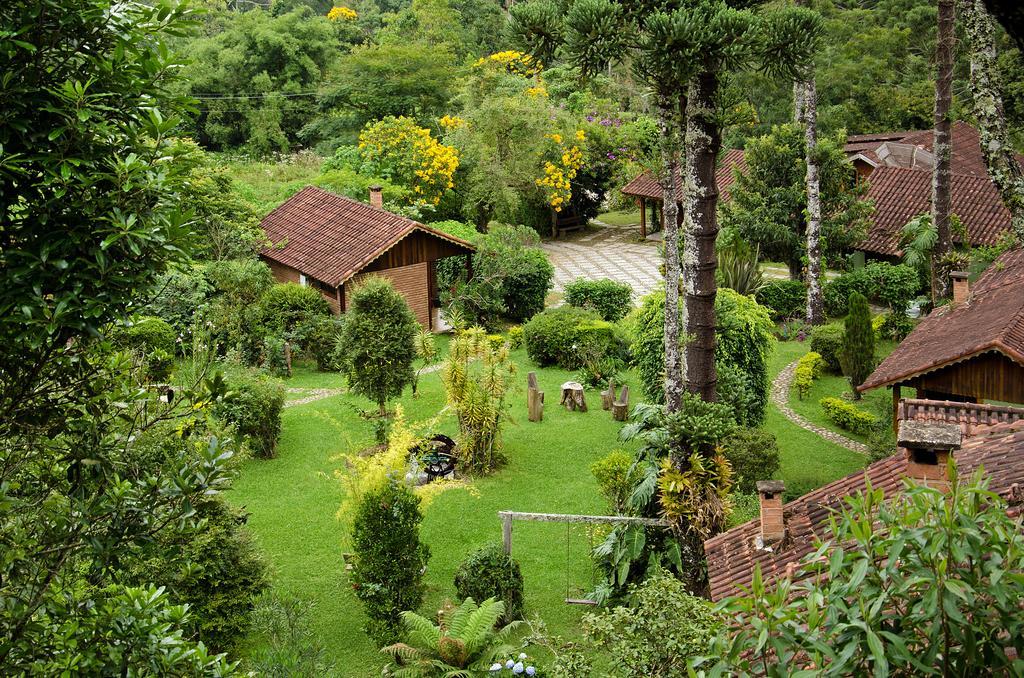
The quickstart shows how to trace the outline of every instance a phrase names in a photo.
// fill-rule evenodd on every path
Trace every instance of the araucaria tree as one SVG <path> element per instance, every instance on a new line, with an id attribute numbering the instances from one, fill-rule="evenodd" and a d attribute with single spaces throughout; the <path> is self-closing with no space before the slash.
<path id="1" fill-rule="evenodd" d="M 936 69 L 933 142 L 933 151 L 935 158 L 932 177 L 932 222 L 935 228 L 937 237 L 929 270 L 932 301 L 948 296 L 949 284 L 947 276 L 936 271 L 936 264 L 947 256 L 952 248 L 950 224 L 951 206 L 951 161 L 952 155 L 950 111 L 952 103 L 952 81 L 953 77 L 955 34 L 954 28 L 955 12 L 954 0 L 938 0 L 938 29 L 936 45 Z"/>
<path id="2" fill-rule="evenodd" d="M 352 295 L 346 321 L 337 345 L 338 358 L 353 390 L 373 400 L 378 406 L 380 416 L 387 416 L 387 402 L 391 399 L 400 396 L 405 386 L 411 384 L 414 378 L 413 362 L 416 357 L 415 341 L 419 326 L 404 298 L 397 292 L 389 281 L 378 277 L 371 277 L 361 284 Z"/>
<path id="3" fill-rule="evenodd" d="M 849 299 L 849 313 L 845 320 L 845 330 L 841 363 L 844 373 L 849 379 L 855 398 L 860 397 L 856 387 L 865 381 L 875 367 L 875 337 L 871 319 L 870 309 L 866 298 L 858 292 L 853 292 Z"/>
<path id="4" fill-rule="evenodd" d="M 971 90 L 973 97 L 973 111 L 978 123 L 982 151 L 987 167 L 989 176 L 999 191 L 1003 202 L 1011 216 L 1011 226 L 1019 242 L 1024 245 L 1024 171 L 1017 160 L 1009 137 L 1000 82 L 994 33 L 995 25 L 982 0 L 966 0 L 959 5 L 966 35 L 966 44 L 970 45 Z"/>

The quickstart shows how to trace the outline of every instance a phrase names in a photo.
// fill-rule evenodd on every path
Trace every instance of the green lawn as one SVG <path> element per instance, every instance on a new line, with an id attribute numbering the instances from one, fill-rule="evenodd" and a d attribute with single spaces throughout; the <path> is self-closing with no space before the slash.
<path id="1" fill-rule="evenodd" d="M 369 401 L 347 394 L 285 409 L 279 456 L 271 461 L 246 461 L 228 498 L 250 511 L 249 525 L 272 566 L 276 587 L 315 602 L 312 624 L 324 640 L 341 676 L 379 675 L 380 658 L 361 630 L 363 618 L 359 603 L 347 586 L 342 568 L 343 528 L 336 515 L 342 500 L 342 487 L 333 474 L 343 464 L 342 456 L 373 443 L 373 423 L 359 418 L 357 409 L 371 409 Z M 445 598 L 453 596 L 452 576 L 460 560 L 474 548 L 501 539 L 497 510 L 579 513 L 605 513 L 605 507 L 589 469 L 590 464 L 617 446 L 618 424 L 601 408 L 597 391 L 588 393 L 589 413 L 567 413 L 557 405 L 560 384 L 572 376 L 558 369 L 536 370 L 548 402 L 543 423 L 529 423 L 525 416 L 525 366 L 518 379 L 524 385 L 512 395 L 514 422 L 505 429 L 505 445 L 510 464 L 493 476 L 472 482 L 472 492 L 451 489 L 428 506 L 421 536 L 433 551 L 426 578 L 429 590 L 423 611 L 435 610 Z M 528 614 L 541 613 L 551 632 L 573 636 L 583 609 L 563 604 L 566 593 L 566 527 L 555 523 L 516 523 L 513 553 L 523 566 Z M 400 401 L 410 421 L 430 420 L 443 408 L 443 394 L 438 373 L 422 376 L 417 399 L 407 393 Z M 570 596 L 579 598 L 592 585 L 587 533 L 574 530 L 570 540 Z M 338 378 L 300 367 L 288 385 L 307 387 L 335 386 Z M 451 416 L 439 419 L 436 429 L 453 435 L 456 426 Z M 520 366 L 528 365 L 522 350 L 512 354 Z"/>
<path id="2" fill-rule="evenodd" d="M 360 605 L 348 587 L 342 565 L 344 531 L 336 513 L 343 500 L 341 484 L 334 475 L 346 456 L 373 443 L 373 422 L 360 418 L 358 411 L 372 408 L 371 402 L 348 393 L 285 409 L 278 458 L 246 461 L 228 498 L 250 512 L 249 525 L 272 567 L 275 587 L 314 602 L 311 625 L 322 637 L 339 676 L 379 676 L 380 658 L 362 631 L 363 617 Z M 500 539 L 499 510 L 601 514 L 606 510 L 588 466 L 615 447 L 632 447 L 616 441 L 620 425 L 601 409 L 597 391 L 588 391 L 588 413 L 568 413 L 558 406 L 559 385 L 573 375 L 558 369 L 535 370 L 548 401 L 543 423 L 527 422 L 525 408 L 525 379 L 530 366 L 523 350 L 512 353 L 520 368 L 518 389 L 511 395 L 514 421 L 504 429 L 508 466 L 490 477 L 473 481 L 472 491 L 449 490 L 427 507 L 421 536 L 433 551 L 427 572 L 428 596 L 421 611 L 429 613 L 454 594 L 452 580 L 457 563 L 472 549 Z M 566 605 L 566 527 L 556 523 L 515 523 L 514 554 L 522 565 L 526 586 L 527 615 L 540 614 L 551 632 L 573 638 L 585 609 Z M 767 427 L 777 435 L 782 451 L 782 477 L 792 486 L 816 486 L 859 468 L 865 458 L 824 441 L 792 424 L 770 406 Z M 425 421 L 438 417 L 445 403 L 438 373 L 422 376 L 418 398 L 407 393 L 400 401 L 409 421 Z M 569 596 L 580 597 L 592 584 L 588 534 L 576 528 L 569 534 Z M 340 377 L 299 365 L 287 385 L 304 388 L 338 388 Z M 781 343 L 772 364 L 772 375 L 806 349 L 806 344 Z M 456 425 L 451 417 L 440 416 L 434 430 L 454 434 Z"/>
<path id="3" fill-rule="evenodd" d="M 621 211 L 606 212 L 598 215 L 597 220 L 613 226 L 639 226 L 640 220 L 640 215 L 639 210 L 619 210 Z"/>

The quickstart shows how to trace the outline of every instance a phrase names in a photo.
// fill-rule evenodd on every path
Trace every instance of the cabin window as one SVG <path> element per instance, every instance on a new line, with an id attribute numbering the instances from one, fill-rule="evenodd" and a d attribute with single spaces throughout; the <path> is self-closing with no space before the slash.
<path id="1" fill-rule="evenodd" d="M 299 278 L 299 284 L 304 287 L 308 285 L 307 277 L 303 274 L 300 273 Z"/>

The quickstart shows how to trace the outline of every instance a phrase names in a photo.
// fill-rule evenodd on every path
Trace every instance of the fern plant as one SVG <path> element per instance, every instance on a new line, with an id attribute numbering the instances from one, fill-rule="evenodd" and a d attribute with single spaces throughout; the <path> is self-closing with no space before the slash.
<path id="1" fill-rule="evenodd" d="M 380 650 L 391 657 L 391 663 L 385 670 L 385 675 L 413 678 L 431 678 L 435 676 L 449 678 L 467 677 L 486 672 L 496 657 L 507 655 L 513 651 L 512 635 L 521 622 L 515 621 L 496 631 L 495 626 L 504 613 L 505 605 L 494 598 L 489 598 L 478 605 L 472 598 L 468 598 L 457 607 L 449 605 L 439 612 L 437 623 L 412 611 L 407 611 L 402 614 L 408 633 L 408 643 L 396 643 Z"/>

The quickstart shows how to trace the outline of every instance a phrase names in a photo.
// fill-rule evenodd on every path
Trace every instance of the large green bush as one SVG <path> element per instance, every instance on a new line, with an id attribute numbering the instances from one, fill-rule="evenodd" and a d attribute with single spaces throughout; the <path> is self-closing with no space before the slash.
<path id="1" fill-rule="evenodd" d="M 781 280 L 773 280 L 762 285 L 754 295 L 757 302 L 769 309 L 772 319 L 778 321 L 802 316 L 806 308 L 807 298 L 807 287 L 802 281 L 789 279 Z"/>
<path id="2" fill-rule="evenodd" d="M 841 358 L 845 335 L 845 329 L 842 323 L 832 323 L 815 327 L 811 330 L 811 350 L 821 356 L 830 372 L 837 374 L 841 373 Z"/>
<path id="3" fill-rule="evenodd" d="M 296 334 L 302 335 L 304 352 L 316 362 L 317 369 L 321 371 L 340 371 L 342 366 L 337 349 L 337 344 L 341 336 L 345 321 L 345 316 L 338 317 L 331 316 L 320 316 L 309 319 L 296 329 Z"/>
<path id="4" fill-rule="evenodd" d="M 744 403 L 745 411 L 737 413 L 736 421 L 749 426 L 756 426 L 763 422 L 767 405 L 769 388 L 768 361 L 774 348 L 773 326 L 768 311 L 751 298 L 739 294 L 732 289 L 720 288 L 716 296 L 717 337 L 716 364 L 728 371 L 729 365 L 742 372 L 742 380 L 730 375 L 721 386 L 744 390 L 744 393 L 730 393 L 724 388 L 720 399 L 730 404 Z M 631 352 L 633 363 L 639 372 L 645 397 L 654 402 L 663 402 L 664 356 L 664 292 L 655 292 L 645 297 L 639 310 L 625 319 L 632 336 Z"/>
<path id="5" fill-rule="evenodd" d="M 367 619 L 366 632 L 379 647 L 398 641 L 403 633 L 402 612 L 419 608 L 424 595 L 423 573 L 429 558 L 429 548 L 419 540 L 419 526 L 423 516 L 419 508 L 420 500 L 408 487 L 398 482 L 389 482 L 380 488 L 367 492 L 360 500 L 355 510 L 352 532 L 352 543 L 355 556 L 351 578 L 355 594 L 363 604 Z"/>
<path id="6" fill-rule="evenodd" d="M 549 261 L 546 253 L 538 247 L 527 247 L 522 250 L 515 259 L 500 265 L 507 270 L 502 287 L 502 295 L 505 306 L 505 317 L 515 322 L 525 322 L 544 309 L 546 296 L 552 285 L 554 274 L 554 267 Z"/>
<path id="7" fill-rule="evenodd" d="M 608 279 L 592 280 L 578 278 L 564 287 L 565 300 L 570 306 L 593 309 L 599 313 L 603 319 L 612 322 L 618 322 L 628 313 L 631 307 L 632 289 L 630 285 Z"/>
<path id="8" fill-rule="evenodd" d="M 470 598 L 481 601 L 493 598 L 504 603 L 504 614 L 498 619 L 501 625 L 523 617 L 523 579 L 518 562 L 505 552 L 501 544 L 496 543 L 479 549 L 469 554 L 460 564 L 455 574 L 454 584 L 458 599 Z"/>
<path id="9" fill-rule="evenodd" d="M 884 262 L 874 262 L 862 268 L 845 273 L 823 286 L 823 299 L 826 311 L 831 317 L 844 317 L 848 312 L 850 293 L 858 292 L 867 298 L 869 302 L 887 305 L 895 314 L 904 315 L 909 304 L 921 290 L 920 278 L 914 269 L 904 264 L 895 265 Z"/>
<path id="10" fill-rule="evenodd" d="M 560 307 L 546 310 L 534 316 L 523 328 L 526 351 L 531 360 L 541 366 L 557 365 L 565 369 L 578 369 L 591 356 L 621 356 L 625 350 L 625 340 L 613 324 L 603 320 L 595 311 L 571 307 Z"/>
<path id="11" fill-rule="evenodd" d="M 290 333 L 311 319 L 330 315 L 331 311 L 327 301 L 317 289 L 311 286 L 304 286 L 293 283 L 281 283 L 271 286 L 260 298 L 258 313 L 264 327 L 271 333 Z"/>
<path id="12" fill-rule="evenodd" d="M 285 395 L 284 385 L 281 381 L 255 370 L 237 368 L 224 375 L 229 389 L 227 395 L 213 407 L 213 415 L 224 423 L 230 425 L 248 445 L 254 455 L 261 458 L 274 458 L 281 429 L 281 413 L 284 405 Z"/>
<path id="13" fill-rule="evenodd" d="M 375 276 L 367 279 L 353 293 L 344 325 L 337 344 L 338 358 L 353 390 L 375 402 L 381 415 L 385 415 L 387 401 L 400 395 L 406 386 L 412 383 L 414 375 L 412 364 L 416 357 L 415 339 L 419 331 L 419 326 L 406 301 L 387 280 Z"/>
<path id="14" fill-rule="evenodd" d="M 115 346 L 144 354 L 153 351 L 162 351 L 166 353 L 172 353 L 176 350 L 177 334 L 172 326 L 162 318 L 150 316 L 143 316 L 126 325 L 115 327 L 111 333 L 111 339 Z"/>
<path id="15" fill-rule="evenodd" d="M 870 310 L 866 300 L 861 294 L 853 292 L 849 302 L 849 313 L 845 321 L 843 350 L 840 360 L 844 375 L 849 378 L 855 397 L 859 397 L 856 387 L 863 383 L 875 368 L 875 335 L 872 325 Z"/>
<path id="16" fill-rule="evenodd" d="M 215 294 L 211 301 L 208 316 L 212 337 L 226 353 L 248 365 L 258 365 L 264 349 L 265 332 L 259 314 L 259 301 L 263 294 L 273 286 L 274 282 L 270 269 L 264 262 L 255 260 L 209 262 L 207 266 L 207 275 L 215 289 Z"/>
<path id="17" fill-rule="evenodd" d="M 732 466 L 736 491 L 747 494 L 756 493 L 756 481 L 772 479 L 780 468 L 780 450 L 774 434 L 763 429 L 749 428 L 742 428 L 736 430 L 722 442 L 721 446 L 726 457 Z"/>

